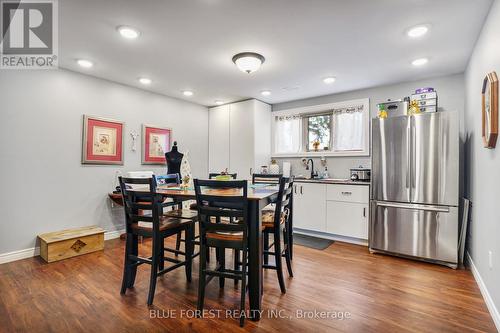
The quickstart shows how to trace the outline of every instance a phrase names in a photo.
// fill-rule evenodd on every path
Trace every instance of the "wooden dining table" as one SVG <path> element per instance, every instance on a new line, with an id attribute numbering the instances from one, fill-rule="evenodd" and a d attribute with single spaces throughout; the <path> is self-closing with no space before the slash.
<path id="1" fill-rule="evenodd" d="M 248 212 L 249 216 L 247 217 L 248 225 L 249 248 L 248 261 L 248 287 L 250 310 L 250 317 L 254 320 L 259 320 L 261 315 L 262 288 L 263 274 L 262 259 L 263 259 L 262 236 L 262 224 L 261 217 L 263 208 L 276 201 L 278 194 L 278 187 L 274 185 L 264 186 L 250 185 L 247 193 L 248 205 Z M 157 187 L 156 193 L 160 194 L 165 197 L 176 199 L 180 201 L 189 200 L 195 200 L 195 192 L 193 188 L 183 189 L 171 186 L 166 185 Z M 221 193 L 212 193 L 220 195 L 242 195 L 239 191 L 235 189 L 233 190 L 217 190 Z"/>

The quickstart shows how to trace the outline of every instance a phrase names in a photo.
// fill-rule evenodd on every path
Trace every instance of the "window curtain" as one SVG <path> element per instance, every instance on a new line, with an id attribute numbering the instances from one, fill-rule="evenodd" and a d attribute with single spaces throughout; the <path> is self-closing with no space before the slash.
<path id="1" fill-rule="evenodd" d="M 335 151 L 351 151 L 364 150 L 364 139 L 363 110 L 363 105 L 359 106 L 335 109 L 333 111 L 333 147 Z"/>
<path id="2" fill-rule="evenodd" d="M 298 115 L 292 115 L 290 116 L 278 116 L 274 119 L 276 119 L 275 136 L 275 153 L 299 153 L 301 149 L 302 134 L 301 121 L 301 117 Z"/>

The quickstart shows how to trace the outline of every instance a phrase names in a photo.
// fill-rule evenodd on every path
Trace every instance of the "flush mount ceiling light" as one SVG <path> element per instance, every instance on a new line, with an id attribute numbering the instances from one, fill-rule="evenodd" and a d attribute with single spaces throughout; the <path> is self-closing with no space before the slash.
<path id="1" fill-rule="evenodd" d="M 232 60 L 235 64 L 240 70 L 249 74 L 258 70 L 264 62 L 265 58 L 261 55 L 257 53 L 251 52 L 242 52 L 244 53 L 239 53 L 233 56 Z"/>
<path id="2" fill-rule="evenodd" d="M 182 91 L 182 92 L 184 96 L 188 96 L 189 98 L 189 96 L 193 96 L 194 92 L 193 94 L 193 91 L 187 90 L 186 90 Z"/>
<path id="3" fill-rule="evenodd" d="M 261 95 L 266 96 L 267 96 L 271 95 L 271 91 L 267 90 L 263 90 L 262 92 L 261 90 Z"/>
<path id="4" fill-rule="evenodd" d="M 323 79 L 323 82 L 326 84 L 331 84 L 335 82 L 336 80 L 336 78 L 334 77 L 327 77 Z"/>
<path id="5" fill-rule="evenodd" d="M 224 101 L 218 100 L 216 100 L 215 103 L 216 105 L 220 105 L 224 104 Z"/>
<path id="6" fill-rule="evenodd" d="M 152 80 L 148 78 L 144 77 L 140 77 L 142 78 L 139 78 L 139 82 L 144 85 L 150 85 L 152 82 Z"/>
<path id="7" fill-rule="evenodd" d="M 407 30 L 407 35 L 411 38 L 418 38 L 424 36 L 429 30 L 429 25 L 418 25 Z"/>
<path id="8" fill-rule="evenodd" d="M 127 39 L 134 39 L 138 38 L 140 34 L 139 31 L 131 27 L 127 26 L 119 26 L 118 25 L 117 30 L 121 35 L 123 37 Z"/>
<path id="9" fill-rule="evenodd" d="M 90 68 L 94 65 L 93 64 L 91 61 L 83 59 L 78 59 L 77 61 L 78 65 L 84 68 Z"/>
<path id="10" fill-rule="evenodd" d="M 427 59 L 429 58 L 419 58 L 412 61 L 412 63 L 413 66 L 421 66 L 427 64 L 429 60 Z"/>

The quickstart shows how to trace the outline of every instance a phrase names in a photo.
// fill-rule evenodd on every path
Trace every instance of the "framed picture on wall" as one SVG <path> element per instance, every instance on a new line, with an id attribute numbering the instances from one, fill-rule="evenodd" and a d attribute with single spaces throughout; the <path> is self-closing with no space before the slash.
<path id="1" fill-rule="evenodd" d="M 142 164 L 155 164 L 164 165 L 166 162 L 165 157 L 165 153 L 170 151 L 172 134 L 172 130 L 169 128 L 165 128 L 143 124 L 142 131 Z"/>
<path id="2" fill-rule="evenodd" d="M 84 115 L 83 124 L 82 157 L 82 164 L 108 164 L 123 165 L 123 143 L 124 123 L 119 121 L 86 115 Z"/>

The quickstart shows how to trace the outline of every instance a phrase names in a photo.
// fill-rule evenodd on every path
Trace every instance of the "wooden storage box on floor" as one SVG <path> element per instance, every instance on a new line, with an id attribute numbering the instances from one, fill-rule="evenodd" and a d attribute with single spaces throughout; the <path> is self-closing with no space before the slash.
<path id="1" fill-rule="evenodd" d="M 92 226 L 88 227 L 76 228 L 61 231 L 42 234 L 38 236 L 40 239 L 40 256 L 47 262 L 52 262 L 81 255 L 105 249 L 104 248 L 104 230 L 96 226 Z"/>

